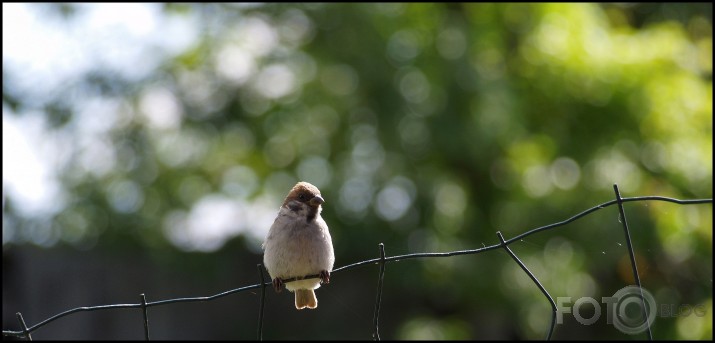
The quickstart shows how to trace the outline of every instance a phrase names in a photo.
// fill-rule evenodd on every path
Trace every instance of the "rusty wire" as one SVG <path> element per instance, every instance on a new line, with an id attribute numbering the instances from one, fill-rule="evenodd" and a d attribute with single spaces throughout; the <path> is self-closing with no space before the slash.
<path id="1" fill-rule="evenodd" d="M 552 318 L 550 327 L 546 335 L 547 340 L 551 339 L 555 326 L 557 308 L 553 299 L 536 277 L 508 246 L 513 243 L 533 234 L 563 226 L 587 215 L 617 203 L 619 210 L 619 221 L 623 224 L 626 243 L 629 253 L 633 275 L 637 286 L 641 291 L 642 310 L 646 312 L 642 290 L 629 230 L 626 219 L 623 203 L 641 201 L 662 201 L 685 205 L 712 203 L 712 199 L 705 199 L 683 200 L 659 196 L 648 196 L 625 198 L 621 198 L 618 186 L 614 184 L 615 199 L 588 209 L 565 220 L 533 229 L 509 239 L 505 240 L 500 231 L 496 233 L 500 243 L 475 249 L 438 253 L 417 253 L 386 257 L 383 243 L 379 243 L 380 257 L 354 263 L 334 269 L 331 274 L 342 272 L 365 265 L 375 264 L 379 265 L 378 283 L 373 321 L 374 329 L 372 336 L 376 340 L 380 340 L 379 329 L 379 314 L 382 295 L 382 288 L 386 263 L 395 262 L 418 258 L 433 258 L 482 253 L 487 251 L 503 248 L 522 269 L 546 297 L 552 307 Z M 28 327 L 19 311 L 17 315 L 21 328 L 19 331 L 3 330 L 3 337 L 14 337 L 32 340 L 31 333 L 56 320 L 80 312 L 113 309 L 141 309 L 143 317 L 145 339 L 149 340 L 148 308 L 158 306 L 187 302 L 203 302 L 210 301 L 241 292 L 261 288 L 257 339 L 262 340 L 263 316 L 265 300 L 265 289 L 272 282 L 264 282 L 263 266 L 258 264 L 260 284 L 241 287 L 210 296 L 198 297 L 178 298 L 147 302 L 144 294 L 140 294 L 140 302 L 136 304 L 116 304 L 73 308 L 55 315 L 29 327 Z M 286 283 L 300 279 L 321 277 L 317 274 L 282 280 Z M 648 325 L 648 339 L 653 340 L 651 329 Z M 647 311 L 644 317 L 647 320 Z"/>

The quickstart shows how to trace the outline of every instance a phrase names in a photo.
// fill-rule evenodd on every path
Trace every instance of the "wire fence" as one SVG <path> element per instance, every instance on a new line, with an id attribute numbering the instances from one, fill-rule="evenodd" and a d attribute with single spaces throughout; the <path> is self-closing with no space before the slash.
<path id="1" fill-rule="evenodd" d="M 623 226 L 625 239 L 629 254 L 632 271 L 636 285 L 641 292 L 640 297 L 644 317 L 647 321 L 648 315 L 641 285 L 629 229 L 623 203 L 645 201 L 662 201 L 685 205 L 712 203 L 713 199 L 704 199 L 682 200 L 659 196 L 649 196 L 622 198 L 618 186 L 614 184 L 615 199 L 588 209 L 565 220 L 533 229 L 506 240 L 498 230 L 496 234 L 500 243 L 476 249 L 437 253 L 417 253 L 386 257 L 383 243 L 378 244 L 380 257 L 354 263 L 334 269 L 331 274 L 342 272 L 365 265 L 378 264 L 379 270 L 373 319 L 374 330 L 372 335 L 374 340 L 380 340 L 379 329 L 379 317 L 382 294 L 382 289 L 386 263 L 418 258 L 433 258 L 472 254 L 476 254 L 500 248 L 504 249 L 529 277 L 539 289 L 551 306 L 552 310 L 550 326 L 546 336 L 547 341 L 551 338 L 556 324 L 557 306 L 553 298 L 536 277 L 509 247 L 510 244 L 531 235 L 565 225 L 594 212 L 616 204 L 619 210 L 619 220 Z M 31 333 L 56 320 L 79 312 L 115 309 L 139 309 L 143 316 L 144 338 L 150 340 L 150 331 L 147 308 L 179 303 L 212 301 L 233 294 L 256 289 L 260 289 L 261 295 L 257 332 L 257 339 L 261 340 L 263 331 L 263 318 L 266 287 L 272 285 L 271 281 L 265 282 L 264 267 L 258 263 L 258 271 L 259 283 L 234 289 L 210 296 L 200 297 L 179 298 L 147 302 L 144 294 L 140 294 L 139 303 L 131 304 L 117 304 L 86 307 L 80 307 L 62 312 L 31 326 L 27 325 L 20 312 L 16 313 L 21 329 L 20 331 L 3 330 L 3 337 L 25 338 L 32 341 Z M 305 278 L 320 278 L 318 274 L 282 280 L 286 283 Z M 653 339 L 649 324 L 647 327 L 647 333 L 649 340 Z"/>

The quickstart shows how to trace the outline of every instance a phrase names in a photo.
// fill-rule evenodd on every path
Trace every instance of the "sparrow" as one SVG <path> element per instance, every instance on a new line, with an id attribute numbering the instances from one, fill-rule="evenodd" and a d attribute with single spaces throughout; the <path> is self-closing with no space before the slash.
<path id="1" fill-rule="evenodd" d="M 298 182 L 290 191 L 286 197 L 270 229 L 263 245 L 264 253 L 264 264 L 272 280 L 272 284 L 276 292 L 280 292 L 284 284 L 283 280 L 295 278 L 298 280 L 285 283 L 285 287 L 290 291 L 295 293 L 295 307 L 299 310 L 304 308 L 315 309 L 317 305 L 317 299 L 314 290 L 320 287 L 321 283 L 328 284 L 335 259 L 331 236 L 326 223 L 320 215 L 324 201 L 318 188 L 307 182 Z M 319 278 L 303 279 L 303 276 L 319 275 Z"/>

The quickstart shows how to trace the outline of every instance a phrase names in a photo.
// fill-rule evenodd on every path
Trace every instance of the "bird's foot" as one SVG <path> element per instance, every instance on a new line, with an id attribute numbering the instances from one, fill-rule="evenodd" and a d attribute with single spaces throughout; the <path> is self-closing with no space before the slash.
<path id="1" fill-rule="evenodd" d="M 326 271 L 328 270 L 324 270 L 322 271 L 321 271 L 319 275 L 320 275 L 321 283 L 324 284 L 328 284 L 330 281 L 330 272 Z"/>
<path id="2" fill-rule="evenodd" d="M 277 293 L 280 293 L 284 284 L 282 279 L 280 278 L 276 278 L 272 280 L 273 287 Z"/>

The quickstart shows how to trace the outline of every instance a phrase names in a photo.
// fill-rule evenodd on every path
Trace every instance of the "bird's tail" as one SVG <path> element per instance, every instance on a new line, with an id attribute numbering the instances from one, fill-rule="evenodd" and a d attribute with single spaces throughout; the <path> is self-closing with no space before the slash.
<path id="1" fill-rule="evenodd" d="M 314 309 L 317 307 L 317 299 L 315 295 L 314 290 L 310 289 L 296 289 L 295 292 L 295 305 L 298 310 L 305 308 Z"/>

